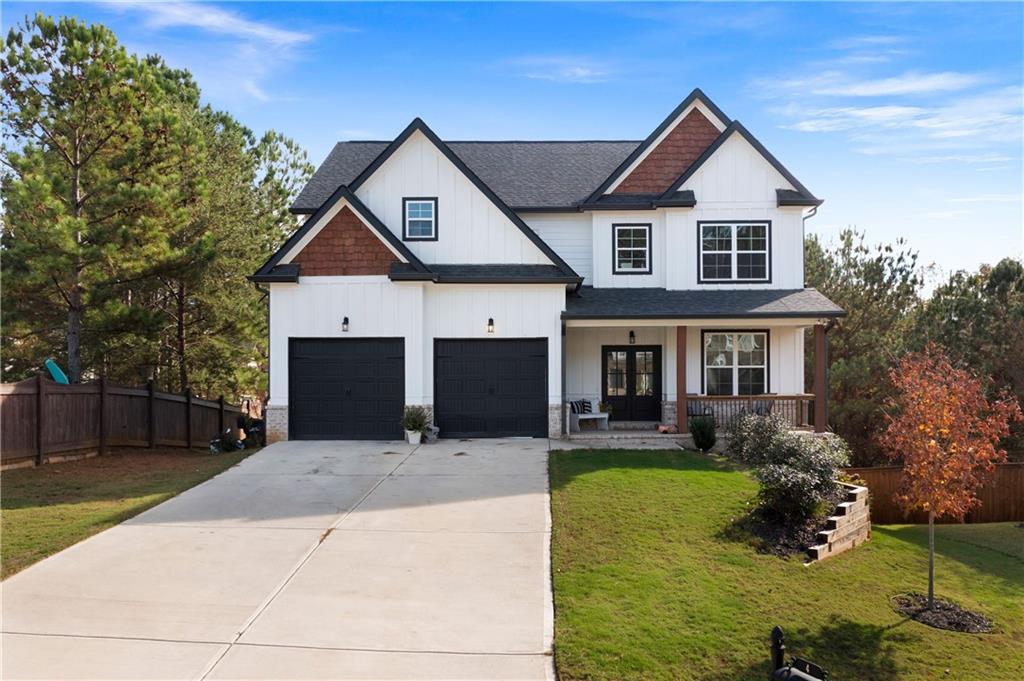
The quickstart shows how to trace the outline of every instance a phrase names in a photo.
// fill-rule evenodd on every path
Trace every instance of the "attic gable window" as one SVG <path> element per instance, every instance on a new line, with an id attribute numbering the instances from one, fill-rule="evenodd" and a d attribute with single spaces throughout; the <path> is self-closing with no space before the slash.
<path id="1" fill-rule="evenodd" d="M 426 240 L 437 240 L 437 197 L 416 197 L 414 198 L 403 198 L 403 239 L 407 241 Z"/>
<path id="2" fill-rule="evenodd" d="M 698 221 L 699 270 L 698 283 L 770 283 L 770 239 L 771 221 L 749 222 L 710 222 Z"/>
<path id="3" fill-rule="evenodd" d="M 613 274 L 648 274 L 652 273 L 651 264 L 651 224 L 613 224 Z"/>

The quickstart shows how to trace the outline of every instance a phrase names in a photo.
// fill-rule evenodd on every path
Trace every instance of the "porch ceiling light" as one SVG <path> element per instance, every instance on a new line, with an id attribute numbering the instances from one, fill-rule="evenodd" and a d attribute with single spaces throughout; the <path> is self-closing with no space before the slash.
<path id="1" fill-rule="evenodd" d="M 349 319 L 346 315 L 342 321 L 342 332 L 348 332 L 349 330 Z"/>
<path id="2" fill-rule="evenodd" d="M 629 333 L 629 343 L 630 345 L 634 345 L 636 341 L 636 338 L 634 330 L 630 330 Z"/>
<path id="3" fill-rule="evenodd" d="M 487 324 L 487 328 L 486 326 L 487 333 L 489 333 L 493 334 L 495 330 L 494 318 L 489 318 Z"/>

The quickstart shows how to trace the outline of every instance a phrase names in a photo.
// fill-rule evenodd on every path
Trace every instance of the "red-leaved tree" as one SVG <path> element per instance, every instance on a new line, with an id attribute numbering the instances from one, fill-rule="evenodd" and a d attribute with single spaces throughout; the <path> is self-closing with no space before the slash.
<path id="1" fill-rule="evenodd" d="M 940 347 L 930 343 L 921 353 L 907 353 L 890 373 L 898 395 L 888 403 L 889 423 L 881 442 L 893 457 L 903 460 L 903 472 L 896 500 L 905 511 L 921 509 L 929 513 L 929 561 L 928 600 L 929 608 L 934 608 L 934 520 L 946 516 L 961 519 L 972 508 L 980 504 L 976 493 L 989 479 L 997 463 L 1006 460 L 1006 451 L 999 448 L 1000 441 L 1008 435 L 1010 422 L 1021 419 L 1022 413 L 1016 399 L 1005 392 L 990 401 L 986 395 L 987 381 L 962 368 L 955 367 Z"/>

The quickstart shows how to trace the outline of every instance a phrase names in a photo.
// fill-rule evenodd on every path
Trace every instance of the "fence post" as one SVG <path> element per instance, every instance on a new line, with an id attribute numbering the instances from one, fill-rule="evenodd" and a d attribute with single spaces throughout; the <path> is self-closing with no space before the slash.
<path id="1" fill-rule="evenodd" d="M 220 395 L 218 399 L 218 405 L 219 425 L 218 436 L 224 432 L 225 428 L 225 403 L 223 395 Z"/>
<path id="2" fill-rule="evenodd" d="M 193 395 L 190 387 L 186 387 L 184 393 L 186 400 L 186 447 L 190 449 L 192 448 L 192 411 Z"/>
<path id="3" fill-rule="evenodd" d="M 35 464 L 38 466 L 44 463 L 43 439 L 44 433 L 44 398 L 45 382 L 41 373 L 36 375 L 36 451 Z"/>
<path id="4" fill-rule="evenodd" d="M 107 384 L 105 375 L 99 378 L 99 455 L 106 455 L 108 434 L 107 431 L 107 421 L 106 417 L 108 396 L 107 393 Z"/>
<path id="5" fill-rule="evenodd" d="M 154 448 L 156 431 L 155 424 L 155 388 L 154 381 L 151 377 L 147 382 L 148 397 L 147 398 L 148 424 L 148 429 L 147 436 L 149 448 Z"/>

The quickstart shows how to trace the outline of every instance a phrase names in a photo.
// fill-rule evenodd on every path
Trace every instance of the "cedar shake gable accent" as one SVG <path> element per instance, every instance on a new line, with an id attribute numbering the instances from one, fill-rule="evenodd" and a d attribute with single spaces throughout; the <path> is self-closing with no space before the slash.
<path id="1" fill-rule="evenodd" d="M 371 232 L 357 215 L 346 205 L 325 225 L 301 251 L 292 258 L 291 262 L 298 265 L 301 276 L 337 276 L 388 275 L 392 263 L 399 260 L 376 235 Z"/>
<path id="2" fill-rule="evenodd" d="M 282 260 L 302 242 L 306 235 L 325 219 L 339 202 L 344 201 L 348 205 L 342 206 L 363 220 L 362 226 L 387 249 L 399 256 L 392 256 L 388 262 L 403 261 L 409 264 L 416 271 L 425 273 L 429 271 L 398 237 L 394 234 L 343 184 L 308 218 L 264 264 L 257 272 L 247 278 L 255 283 L 297 282 L 299 276 L 298 267 L 290 261 L 282 265 Z M 387 266 L 382 273 L 387 272 Z"/>
<path id="3" fill-rule="evenodd" d="M 695 106 L 671 131 L 614 190 L 613 194 L 663 193 L 719 136 L 720 132 L 715 125 Z"/>

